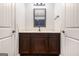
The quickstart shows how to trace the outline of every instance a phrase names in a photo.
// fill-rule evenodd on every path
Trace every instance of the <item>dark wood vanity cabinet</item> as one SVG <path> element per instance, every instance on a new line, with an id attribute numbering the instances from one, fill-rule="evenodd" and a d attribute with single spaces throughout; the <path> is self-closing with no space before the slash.
<path id="1" fill-rule="evenodd" d="M 60 53 L 60 33 L 19 33 L 19 53 L 22 55 L 53 55 L 51 56 L 55 55 L 59 55 Z"/>

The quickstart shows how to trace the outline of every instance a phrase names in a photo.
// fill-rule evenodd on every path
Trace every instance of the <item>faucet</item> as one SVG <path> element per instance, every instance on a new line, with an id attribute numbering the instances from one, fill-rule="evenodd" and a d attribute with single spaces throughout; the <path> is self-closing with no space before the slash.
<path id="1" fill-rule="evenodd" d="M 39 27 L 39 31 L 42 31 L 40 29 L 40 25 Z"/>

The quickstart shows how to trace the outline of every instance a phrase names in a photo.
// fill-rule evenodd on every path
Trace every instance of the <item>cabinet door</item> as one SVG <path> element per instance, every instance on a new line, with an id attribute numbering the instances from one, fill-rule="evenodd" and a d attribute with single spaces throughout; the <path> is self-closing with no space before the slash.
<path id="1" fill-rule="evenodd" d="M 30 37 L 29 36 L 31 35 L 24 33 L 20 33 L 19 36 L 20 41 L 19 39 L 20 43 L 19 41 L 19 49 L 21 54 L 26 53 L 24 54 L 29 53 L 30 47 Z"/>
<path id="2" fill-rule="evenodd" d="M 41 54 L 46 53 L 48 52 L 48 43 L 47 39 L 48 41 L 47 36 L 46 34 L 33 34 L 32 37 L 32 42 L 31 40 L 32 44 L 31 43 L 32 47 L 31 45 L 32 49 L 32 51 L 31 49 L 32 53 L 38 53 L 40 54 L 43 53 Z"/>
<path id="3" fill-rule="evenodd" d="M 60 52 L 60 35 L 58 34 L 51 34 L 49 37 L 49 53 L 54 54 L 59 54 Z"/>

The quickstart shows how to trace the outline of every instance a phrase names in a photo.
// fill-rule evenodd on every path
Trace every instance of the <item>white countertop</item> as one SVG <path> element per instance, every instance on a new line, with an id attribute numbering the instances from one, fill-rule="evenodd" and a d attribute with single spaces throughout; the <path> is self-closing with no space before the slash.
<path id="1" fill-rule="evenodd" d="M 61 32 L 55 31 L 19 31 L 19 33 L 59 33 Z"/>

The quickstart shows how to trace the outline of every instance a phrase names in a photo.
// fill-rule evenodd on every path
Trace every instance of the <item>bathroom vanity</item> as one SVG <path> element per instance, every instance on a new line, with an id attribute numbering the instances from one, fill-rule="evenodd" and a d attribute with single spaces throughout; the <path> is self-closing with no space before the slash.
<path id="1" fill-rule="evenodd" d="M 31 32 L 33 33 L 25 32 L 20 32 L 19 35 L 19 51 L 20 55 L 53 55 L 51 56 L 55 55 L 59 55 L 60 53 L 60 33 L 53 33 L 49 32 L 51 33 L 41 32 Z"/>
<path id="2" fill-rule="evenodd" d="M 42 7 L 42 4 L 34 4 L 28 3 L 30 4 L 25 3 L 23 4 L 21 4 L 17 5 L 17 9 L 16 11 L 18 16 L 16 16 L 19 30 L 19 51 L 20 55 L 53 55 L 51 56 L 55 55 L 59 55 L 60 53 L 60 32 L 57 31 L 60 31 L 60 24 L 58 19 L 58 21 L 54 21 L 59 18 L 59 15 L 58 14 L 56 15 L 53 14 L 55 13 L 54 10 L 55 5 L 51 3 L 52 4 L 47 3 L 49 4 L 44 4 Z M 21 9 L 23 10 L 19 10 L 18 6 L 21 7 L 19 6 L 23 7 Z M 53 16 L 57 16 L 56 18 Z M 28 8 L 31 7 L 33 8 Z M 28 14 L 29 12 L 29 16 Z M 55 32 L 56 31 L 58 32 Z"/>

